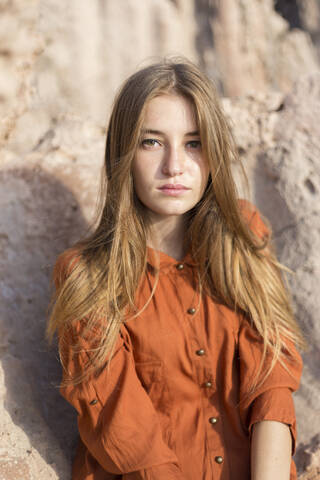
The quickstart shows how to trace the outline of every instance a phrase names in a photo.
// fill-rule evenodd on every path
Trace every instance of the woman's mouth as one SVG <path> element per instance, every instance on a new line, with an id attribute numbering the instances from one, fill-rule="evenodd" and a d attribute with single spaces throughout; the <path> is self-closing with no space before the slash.
<path id="1" fill-rule="evenodd" d="M 191 189 L 181 184 L 167 184 L 158 188 L 161 192 L 167 195 L 174 196 L 178 196 L 190 190 Z"/>

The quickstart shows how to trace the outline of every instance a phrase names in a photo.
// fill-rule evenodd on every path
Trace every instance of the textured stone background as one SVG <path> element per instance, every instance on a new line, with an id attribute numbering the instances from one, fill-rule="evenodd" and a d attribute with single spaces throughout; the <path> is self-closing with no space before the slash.
<path id="1" fill-rule="evenodd" d="M 320 476 L 320 329 L 317 319 L 320 306 L 315 281 L 319 279 L 320 225 L 319 221 L 320 171 L 320 6 L 318 0 L 223 0 L 116 0 L 0 0 L 0 373 L 0 480 L 68 479 L 70 475 L 70 460 L 75 444 L 75 414 L 57 393 L 60 373 L 55 347 L 49 350 L 43 338 L 50 292 L 50 273 L 57 254 L 73 243 L 90 226 L 96 202 L 103 156 L 105 126 L 114 95 L 121 82 L 131 73 L 150 60 L 169 54 L 183 54 L 196 62 L 216 81 L 251 183 L 252 199 L 271 221 L 280 260 L 296 272 L 289 278 L 297 316 L 311 347 L 304 356 L 305 366 L 302 386 L 295 398 L 299 428 L 300 443 L 296 458 L 302 480 L 314 480 Z"/>

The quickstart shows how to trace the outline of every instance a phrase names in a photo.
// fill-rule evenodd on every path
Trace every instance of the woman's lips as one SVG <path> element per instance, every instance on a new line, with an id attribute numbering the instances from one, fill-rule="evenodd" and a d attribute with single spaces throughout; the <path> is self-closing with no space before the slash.
<path id="1" fill-rule="evenodd" d="M 184 193 L 189 190 L 191 190 L 189 188 L 181 184 L 167 184 L 157 188 L 163 193 L 167 195 L 176 196 L 180 195 Z"/>

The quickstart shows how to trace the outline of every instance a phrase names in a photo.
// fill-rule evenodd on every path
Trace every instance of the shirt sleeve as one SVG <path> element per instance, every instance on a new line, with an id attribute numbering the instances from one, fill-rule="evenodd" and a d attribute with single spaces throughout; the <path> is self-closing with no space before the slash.
<path id="1" fill-rule="evenodd" d="M 294 345 L 288 342 L 288 349 L 285 355 L 284 360 L 287 370 L 278 361 L 271 373 L 259 388 L 250 393 L 250 387 L 258 370 L 262 356 L 263 348 L 263 340 L 251 325 L 247 319 L 243 319 L 239 333 L 239 351 L 241 392 L 240 409 L 243 422 L 250 434 L 254 423 L 264 420 L 278 421 L 289 425 L 292 437 L 292 450 L 295 451 L 296 437 L 296 424 L 294 404 L 292 393 L 298 389 L 302 368 L 302 360 Z M 244 218 L 253 232 L 262 239 L 271 236 L 271 227 L 267 226 L 256 206 L 246 200 L 239 199 L 239 207 Z M 271 354 L 268 355 L 258 380 L 258 385 L 270 366 Z"/>
<path id="2" fill-rule="evenodd" d="M 243 319 L 239 335 L 239 350 L 241 393 L 240 409 L 243 421 L 250 434 L 254 423 L 264 420 L 278 421 L 289 425 L 292 437 L 292 450 L 294 454 L 296 442 L 296 424 L 295 411 L 292 393 L 298 389 L 302 370 L 302 360 L 294 345 L 290 342 L 286 341 L 288 348 L 283 359 L 287 370 L 278 362 L 268 377 L 256 391 L 250 393 L 250 385 L 258 370 L 262 356 L 263 348 L 263 340 L 250 324 L 247 319 Z M 271 227 L 267 226 L 256 206 L 246 200 L 240 199 L 239 203 L 240 209 L 251 230 L 262 239 L 271 236 Z M 272 357 L 269 353 L 258 380 L 258 384 L 268 370 Z"/>
<path id="3" fill-rule="evenodd" d="M 286 342 L 288 347 L 283 358 L 286 368 L 278 361 L 271 372 L 263 382 L 261 383 L 271 363 L 272 357 L 271 353 L 267 354 L 263 368 L 258 378 L 258 386 L 252 393 L 251 388 L 252 382 L 257 374 L 262 356 L 263 348 L 263 341 L 261 337 L 249 323 L 248 319 L 243 319 L 239 334 L 240 389 L 240 412 L 242 420 L 250 435 L 253 424 L 260 421 L 267 420 L 271 420 L 281 422 L 287 424 L 290 428 L 292 439 L 292 451 L 294 454 L 296 441 L 296 424 L 295 411 L 292 393 L 298 389 L 302 370 L 302 362 L 301 357 L 292 343 Z"/>
<path id="4" fill-rule="evenodd" d="M 91 453 L 106 472 L 125 475 L 127 480 L 183 480 L 182 472 L 175 454 L 163 440 L 160 422 L 155 409 L 148 395 L 137 377 L 128 330 L 122 325 L 109 368 L 104 368 L 97 374 L 91 375 L 87 380 L 75 385 L 70 384 L 66 386 L 62 383 L 60 391 L 66 400 L 78 411 L 78 428 L 81 439 Z M 87 362 L 89 353 L 93 346 L 83 333 L 84 321 L 78 321 L 59 341 L 60 353 L 64 361 L 64 378 L 75 373 L 83 370 Z M 75 341 L 80 339 L 80 349 L 74 354 L 72 347 Z M 54 269 L 60 279 L 64 277 L 60 265 Z"/>

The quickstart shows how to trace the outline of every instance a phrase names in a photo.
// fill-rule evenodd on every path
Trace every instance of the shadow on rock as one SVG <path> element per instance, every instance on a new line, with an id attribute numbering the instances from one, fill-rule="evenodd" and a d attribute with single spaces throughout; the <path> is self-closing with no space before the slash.
<path id="1" fill-rule="evenodd" d="M 58 254 L 64 250 L 86 233 L 88 227 L 74 196 L 66 187 L 55 178 L 37 167 L 36 169 L 17 169 L 0 172 L 0 277 L 1 363 L 5 377 L 5 408 L 12 420 L 12 429 L 21 428 L 25 434 L 29 443 L 57 473 L 59 478 L 64 479 L 68 478 L 62 468 L 63 462 L 70 465 L 76 441 L 76 415 L 74 411 L 60 395 L 58 390 L 61 374 L 56 345 L 49 349 L 44 337 L 50 298 L 52 292 L 51 277 L 52 269 Z"/>

